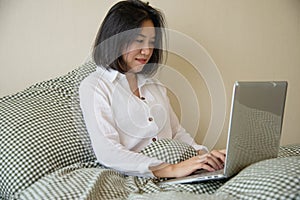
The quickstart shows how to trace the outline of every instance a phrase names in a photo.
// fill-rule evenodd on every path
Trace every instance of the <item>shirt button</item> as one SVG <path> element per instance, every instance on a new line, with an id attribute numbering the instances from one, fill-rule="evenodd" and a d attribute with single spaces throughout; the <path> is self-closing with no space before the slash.
<path id="1" fill-rule="evenodd" d="M 157 139 L 156 138 L 152 138 L 152 141 L 155 142 L 156 142 Z"/>
<path id="2" fill-rule="evenodd" d="M 154 118 L 150 117 L 149 116 L 148 121 L 152 122 L 150 121 L 153 121 L 153 119 Z"/>

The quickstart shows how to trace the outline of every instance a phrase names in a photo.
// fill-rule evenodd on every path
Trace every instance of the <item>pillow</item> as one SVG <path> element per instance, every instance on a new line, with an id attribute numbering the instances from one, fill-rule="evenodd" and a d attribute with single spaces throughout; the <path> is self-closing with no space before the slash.
<path id="1" fill-rule="evenodd" d="M 78 86 L 81 80 L 90 72 L 94 70 L 95 64 L 90 62 L 64 76 L 54 79 L 36 84 L 23 91 L 13 95 L 4 97 L 0 99 L 0 131 L 1 135 L 0 142 L 0 199 L 7 199 L 13 196 L 15 193 L 23 190 L 45 175 L 50 173 L 60 168 L 79 162 L 87 162 L 95 160 L 95 158 L 79 107 L 78 92 Z"/>
<path id="2" fill-rule="evenodd" d="M 290 145 L 280 146 L 279 150 L 278 157 L 283 157 L 298 156 L 300 155 L 300 144 L 288 144 Z"/>
<path id="3" fill-rule="evenodd" d="M 110 199 L 118 197 L 121 199 L 125 199 L 128 194 L 135 191 L 150 193 L 162 191 L 153 179 L 149 178 L 133 177 L 125 176 L 115 170 L 109 169 L 104 170 L 102 167 L 88 163 L 81 163 L 58 170 L 51 174 L 42 178 L 30 187 L 16 195 L 16 199 L 66 199 L 70 198 L 77 199 L 89 199 L 84 195 L 89 194 L 97 194 L 99 199 L 101 197 L 104 199 Z M 164 139 L 151 143 L 140 152 L 151 157 L 156 157 L 161 160 L 171 163 L 177 163 L 196 155 L 197 153 L 194 148 L 184 143 L 174 140 Z M 192 187 L 180 187 L 174 188 L 173 186 L 170 188 L 165 188 L 170 191 L 174 190 L 181 190 L 187 188 L 188 191 L 191 191 Z M 204 191 L 217 190 L 215 188 L 202 186 L 206 189 Z M 110 186 L 107 188 L 104 186 L 106 185 Z M 90 192 L 96 189 L 98 191 Z M 198 190 L 193 187 L 193 190 Z M 108 176 L 105 174 L 111 174 Z"/>
<path id="4" fill-rule="evenodd" d="M 271 159 L 259 162 L 248 167 L 243 170 L 237 175 L 217 190 L 217 194 L 221 195 L 224 194 L 232 196 L 236 199 L 300 199 L 300 156 L 294 156 L 290 157 L 287 157 Z"/>
<path id="5" fill-rule="evenodd" d="M 154 157 L 158 158 L 158 159 L 171 164 L 175 164 L 181 162 L 190 158 L 197 155 L 197 151 L 191 146 L 185 143 L 176 140 L 166 139 L 162 139 L 155 142 L 154 142 L 149 145 L 142 150 L 141 153 L 146 155 L 150 157 Z"/>
<path id="6" fill-rule="evenodd" d="M 183 161 L 197 155 L 197 151 L 191 146 L 185 143 L 176 140 L 166 139 L 161 139 L 154 142 L 149 145 L 140 152 L 151 157 L 155 157 L 159 159 L 168 163 L 175 164 Z M 153 184 L 166 179 L 165 178 L 149 181 L 149 179 L 141 178 L 137 178 L 136 182 L 140 185 L 144 185 L 144 187 L 140 187 L 141 192 L 150 193 L 157 192 L 159 186 L 161 191 L 176 191 L 180 192 L 184 191 L 199 194 L 211 194 L 215 192 L 219 187 L 223 185 L 226 180 L 227 179 L 221 180 L 207 181 L 203 182 L 188 184 L 165 184 L 161 185 Z"/>
<path id="7" fill-rule="evenodd" d="M 203 193 L 212 193 L 223 184 L 217 181 L 213 182 L 208 182 L 196 184 L 181 184 L 165 186 L 160 186 L 156 184 L 155 180 L 148 178 L 126 176 L 114 170 L 102 167 L 96 163 L 80 163 L 60 169 L 49 175 L 45 176 L 28 188 L 19 193 L 14 196 L 18 199 L 95 199 L 126 199 L 130 193 L 155 193 L 163 191 L 190 192 L 198 194 Z M 163 139 L 155 142 L 146 147 L 142 152 L 143 153 L 149 156 L 156 156 L 160 159 L 172 163 L 176 163 L 196 155 L 197 153 L 192 147 L 179 141 Z"/>

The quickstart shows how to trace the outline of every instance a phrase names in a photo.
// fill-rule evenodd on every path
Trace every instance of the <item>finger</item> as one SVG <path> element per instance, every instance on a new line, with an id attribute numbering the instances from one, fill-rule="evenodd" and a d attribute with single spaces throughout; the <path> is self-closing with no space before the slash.
<path id="1" fill-rule="evenodd" d="M 199 164 L 198 169 L 203 169 L 211 172 L 215 171 L 215 169 L 209 165 L 204 163 L 200 163 L 202 164 Z"/>
<path id="2" fill-rule="evenodd" d="M 207 153 L 207 154 L 197 156 L 193 157 L 194 161 L 197 163 L 207 164 L 214 169 L 222 169 L 223 167 L 223 165 L 221 161 L 217 158 L 216 158 L 212 155 Z"/>
<path id="3" fill-rule="evenodd" d="M 215 150 L 214 149 L 211 153 L 213 156 L 219 159 L 223 162 L 225 162 L 225 158 L 226 154 L 223 153 L 223 152 Z"/>
<path id="4" fill-rule="evenodd" d="M 223 168 L 222 162 L 217 158 L 212 155 L 209 155 L 207 158 L 207 163 L 213 167 L 213 168 L 218 170 Z"/>
<path id="5" fill-rule="evenodd" d="M 203 163 L 207 161 L 207 158 L 208 154 L 203 154 L 205 155 L 195 156 L 197 157 L 196 162 L 201 163 Z"/>
<path id="6" fill-rule="evenodd" d="M 224 154 L 225 156 L 226 154 L 226 149 L 221 149 L 223 150 L 218 151 Z"/>
<path id="7" fill-rule="evenodd" d="M 226 149 L 221 149 L 223 150 L 217 150 L 218 152 L 224 155 L 226 155 Z"/>

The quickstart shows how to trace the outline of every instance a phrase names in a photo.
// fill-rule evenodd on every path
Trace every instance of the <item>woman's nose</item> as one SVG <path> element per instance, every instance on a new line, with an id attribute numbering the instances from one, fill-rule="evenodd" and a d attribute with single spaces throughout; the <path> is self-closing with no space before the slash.
<path id="1" fill-rule="evenodd" d="M 141 49 L 141 54 L 144 55 L 149 55 L 151 50 L 150 49 L 149 47 L 145 47 Z"/>

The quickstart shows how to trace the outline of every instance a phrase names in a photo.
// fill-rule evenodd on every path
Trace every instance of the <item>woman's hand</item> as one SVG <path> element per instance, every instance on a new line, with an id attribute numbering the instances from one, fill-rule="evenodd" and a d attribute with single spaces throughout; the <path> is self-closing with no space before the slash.
<path id="1" fill-rule="evenodd" d="M 170 164 L 161 168 L 159 168 L 153 171 L 153 174 L 158 177 L 169 177 L 167 178 L 176 177 L 183 177 L 189 175 L 195 171 L 199 169 L 204 169 L 208 171 L 213 171 L 221 169 L 224 167 L 225 158 L 226 150 L 214 150 L 209 153 L 207 153 L 200 155 L 195 156 L 189 159 L 179 163 L 175 164 Z"/>

